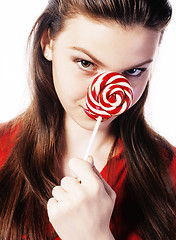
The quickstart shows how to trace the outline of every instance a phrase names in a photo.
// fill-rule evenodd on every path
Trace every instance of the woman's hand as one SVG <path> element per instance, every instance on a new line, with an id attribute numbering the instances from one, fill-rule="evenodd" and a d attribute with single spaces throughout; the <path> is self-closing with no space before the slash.
<path id="1" fill-rule="evenodd" d="M 52 193 L 54 198 L 49 199 L 47 207 L 48 211 L 49 219 L 55 230 L 59 236 L 63 240 L 100 240 L 107 240 L 114 239 L 110 231 L 109 226 L 110 220 L 114 206 L 115 202 L 116 194 L 111 188 L 104 180 L 96 169 L 92 167 L 90 163 L 84 160 L 78 159 L 71 159 L 69 163 L 70 168 L 74 173 L 76 177 L 75 178 L 69 177 L 64 177 L 61 181 L 61 185 L 54 188 Z"/>

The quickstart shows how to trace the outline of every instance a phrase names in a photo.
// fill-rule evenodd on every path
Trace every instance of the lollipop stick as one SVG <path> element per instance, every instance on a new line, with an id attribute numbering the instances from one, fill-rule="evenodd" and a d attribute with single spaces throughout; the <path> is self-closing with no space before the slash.
<path id="1" fill-rule="evenodd" d="M 93 132 L 88 146 L 86 153 L 84 157 L 84 160 L 88 160 L 87 159 L 89 155 L 89 153 L 91 149 L 92 145 L 98 130 L 101 122 L 102 121 L 102 117 L 100 115 L 97 119 Z"/>

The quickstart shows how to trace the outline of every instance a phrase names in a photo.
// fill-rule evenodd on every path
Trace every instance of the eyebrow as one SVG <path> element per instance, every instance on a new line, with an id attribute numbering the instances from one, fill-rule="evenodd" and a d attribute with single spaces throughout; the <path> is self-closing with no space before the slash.
<path id="1" fill-rule="evenodd" d="M 129 68 L 127 69 L 133 69 L 138 68 L 146 64 L 148 64 L 154 61 L 152 60 L 154 59 L 149 59 L 136 65 Z"/>
<path id="2" fill-rule="evenodd" d="M 100 61 L 88 51 L 83 48 L 79 47 L 71 47 L 71 49 L 79 51 L 85 54 L 89 57 L 97 64 L 102 66 L 103 67 L 106 65 L 104 64 Z"/>
<path id="3" fill-rule="evenodd" d="M 87 50 L 83 48 L 74 46 L 69 48 L 75 50 L 76 50 L 81 52 L 85 54 L 89 57 L 97 64 L 103 67 L 105 67 L 105 64 L 100 61 Z M 146 64 L 148 64 L 154 61 L 152 60 L 154 59 L 149 59 L 136 65 L 125 69 L 128 70 L 138 68 Z"/>

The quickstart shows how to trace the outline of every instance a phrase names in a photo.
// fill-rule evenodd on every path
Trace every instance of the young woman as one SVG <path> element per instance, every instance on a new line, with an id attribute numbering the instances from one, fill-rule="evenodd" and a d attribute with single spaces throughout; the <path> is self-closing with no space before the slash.
<path id="1" fill-rule="evenodd" d="M 164 0 L 100 0 L 50 0 L 47 7 L 35 24 L 30 35 L 29 44 L 31 48 L 30 77 L 32 84 L 33 99 L 28 109 L 16 119 L 7 124 L 1 126 L 0 137 L 0 239 L 10 239 L 17 240 L 21 239 L 40 240 L 48 239 L 77 240 L 95 239 L 148 240 L 167 240 L 176 239 L 175 212 L 176 158 L 173 147 L 150 128 L 145 120 L 144 113 L 144 106 L 151 76 L 153 63 L 166 27 L 170 20 L 172 11 L 168 1 Z M 134 97 L 132 107 L 124 114 L 101 123 L 91 154 L 87 162 L 83 159 L 95 122 L 87 116 L 83 110 L 85 106 L 85 97 L 88 85 L 98 74 L 109 71 L 118 72 L 125 76 L 131 84 L 134 91 Z"/>

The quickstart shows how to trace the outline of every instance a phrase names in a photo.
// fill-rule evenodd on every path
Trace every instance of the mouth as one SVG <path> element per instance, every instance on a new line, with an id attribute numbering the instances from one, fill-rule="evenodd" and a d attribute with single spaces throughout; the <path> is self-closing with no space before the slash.
<path id="1" fill-rule="evenodd" d="M 82 108 L 84 112 L 85 112 L 88 117 L 96 121 L 98 120 L 96 119 L 100 116 L 98 115 L 94 114 L 87 109 L 83 107 Z M 108 119 L 105 118 L 102 118 L 101 122 L 103 122 Z"/>
<path id="2" fill-rule="evenodd" d="M 97 116 L 93 114 L 87 109 L 86 108 L 82 107 L 83 111 L 85 112 L 88 117 L 94 120 L 98 119 L 97 118 Z"/>

